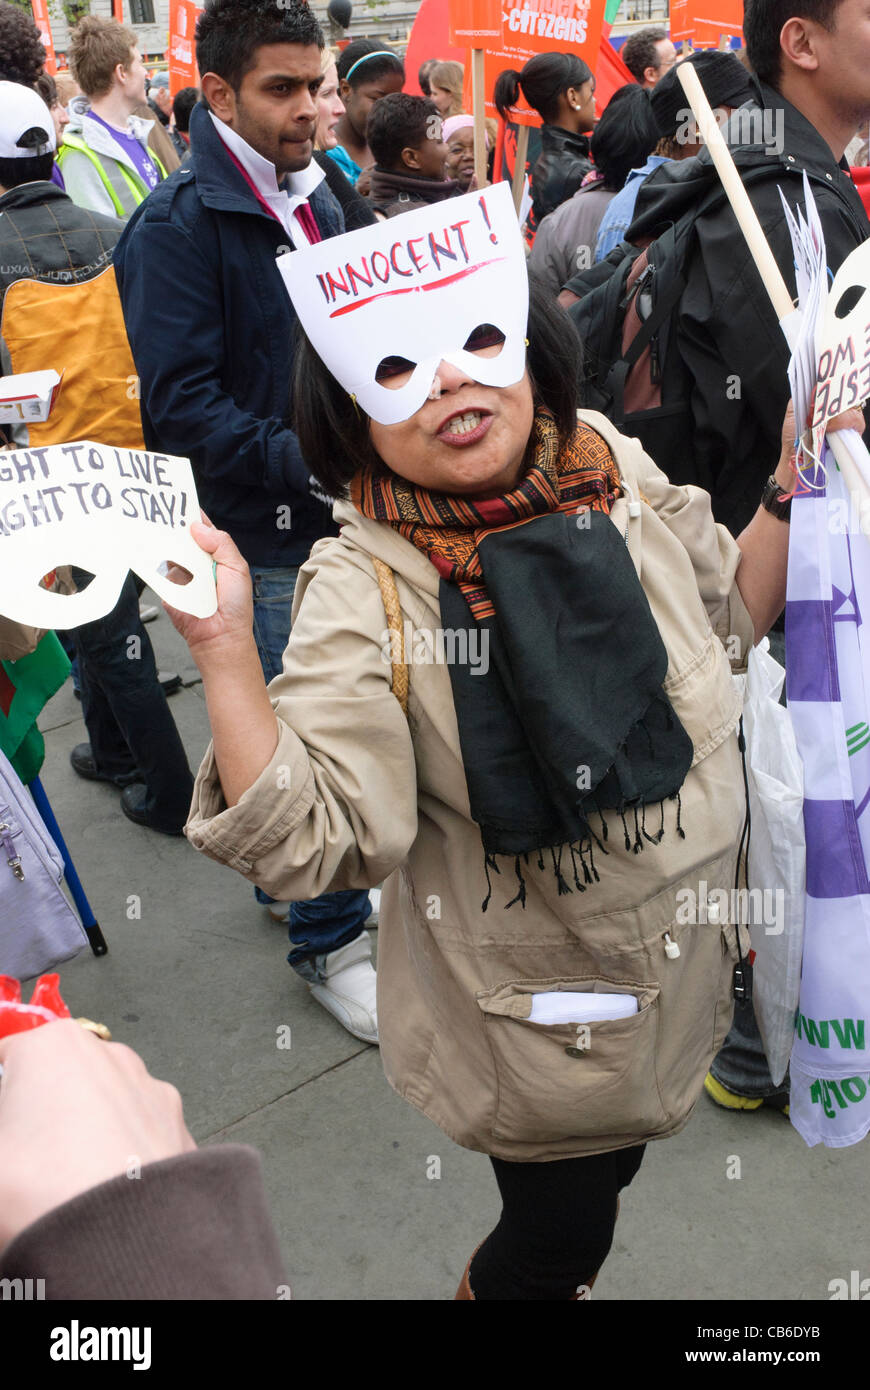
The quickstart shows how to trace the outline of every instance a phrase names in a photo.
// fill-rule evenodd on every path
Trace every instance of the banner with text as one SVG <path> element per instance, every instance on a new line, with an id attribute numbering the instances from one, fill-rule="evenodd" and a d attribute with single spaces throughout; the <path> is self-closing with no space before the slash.
<path id="1" fill-rule="evenodd" d="M 52 75 L 57 73 L 58 67 L 51 28 L 47 0 L 31 0 L 31 4 L 34 22 L 39 31 L 45 51 L 44 67 L 47 72 Z"/>
<path id="2" fill-rule="evenodd" d="M 199 73 L 196 61 L 195 46 L 195 30 L 198 17 L 202 10 L 191 0 L 170 0 L 169 13 L 169 42 L 167 50 L 170 95 L 174 97 L 184 87 L 199 87 Z"/>
<path id="3" fill-rule="evenodd" d="M 473 46 L 483 48 L 485 53 L 485 71 L 486 117 L 498 117 L 492 98 L 495 83 L 500 73 L 507 69 L 519 70 L 538 53 L 552 52 L 575 53 L 595 72 L 598 61 L 606 0 L 508 0 L 502 11 L 502 33 L 500 39 L 489 37 L 474 41 Z M 512 109 L 511 118 L 514 123 L 536 127 L 542 124 L 540 116 L 530 107 L 521 94 L 517 106 Z M 469 92 L 465 97 L 467 109 L 471 110 Z M 466 88 L 469 83 L 469 72 L 466 68 Z"/>

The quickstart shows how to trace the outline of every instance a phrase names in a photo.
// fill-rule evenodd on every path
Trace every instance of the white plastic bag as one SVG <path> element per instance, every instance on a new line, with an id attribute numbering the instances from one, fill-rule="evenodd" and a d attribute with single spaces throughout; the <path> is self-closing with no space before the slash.
<path id="1" fill-rule="evenodd" d="M 785 1075 L 794 1038 L 794 1020 L 799 998 L 805 903 L 805 844 L 803 818 L 803 771 L 788 710 L 778 703 L 786 672 L 770 654 L 766 638 L 750 652 L 744 691 L 744 727 L 751 821 L 748 872 L 751 941 L 754 954 L 753 999 L 755 1014 L 774 1084 L 779 1084 Z"/>

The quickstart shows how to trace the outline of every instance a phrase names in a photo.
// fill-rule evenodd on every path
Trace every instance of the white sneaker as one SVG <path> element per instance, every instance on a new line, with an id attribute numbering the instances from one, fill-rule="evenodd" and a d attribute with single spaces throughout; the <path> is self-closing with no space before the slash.
<path id="1" fill-rule="evenodd" d="M 369 897 L 372 909 L 371 913 L 365 925 L 375 928 L 379 926 L 379 911 L 381 899 L 381 889 L 377 888 L 369 889 Z"/>
<path id="2" fill-rule="evenodd" d="M 289 912 L 292 903 L 288 901 L 275 901 L 266 904 L 270 916 L 276 921 L 286 926 Z"/>
<path id="3" fill-rule="evenodd" d="M 325 956 L 325 980 L 321 983 L 309 985 L 310 992 L 353 1036 L 368 1043 L 378 1044 L 376 992 L 376 974 L 371 961 L 371 937 L 364 930 L 359 937 L 344 947 Z"/>
<path id="4" fill-rule="evenodd" d="M 148 604 L 140 601 L 139 606 L 139 612 L 140 620 L 144 623 L 148 623 L 155 620 L 159 615 L 161 610 L 157 606 Z"/>

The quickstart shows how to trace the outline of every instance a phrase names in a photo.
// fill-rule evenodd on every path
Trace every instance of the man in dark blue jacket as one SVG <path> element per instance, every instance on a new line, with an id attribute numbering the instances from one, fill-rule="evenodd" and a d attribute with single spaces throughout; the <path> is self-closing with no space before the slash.
<path id="1" fill-rule="evenodd" d="M 336 533 L 329 504 L 306 468 L 289 417 L 289 393 L 296 317 L 275 262 L 278 255 L 344 232 L 342 212 L 312 157 L 324 35 L 303 0 L 208 0 L 195 34 L 204 101 L 190 115 L 192 163 L 166 180 L 133 215 L 115 252 L 115 265 L 130 341 L 139 375 L 143 426 L 148 446 L 191 458 L 202 507 L 213 523 L 231 534 L 251 568 L 254 587 L 254 634 L 267 682 L 281 670 L 296 574 L 317 538 Z M 357 1037 L 377 1043 L 375 984 L 369 937 L 363 929 L 371 908 L 366 892 L 342 892 L 290 907 L 290 963 L 310 983 L 314 995 Z"/>

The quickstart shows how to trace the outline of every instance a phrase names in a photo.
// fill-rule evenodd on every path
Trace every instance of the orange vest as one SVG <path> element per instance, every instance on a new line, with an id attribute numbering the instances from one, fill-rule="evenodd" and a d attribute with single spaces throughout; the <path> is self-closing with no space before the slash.
<path id="1" fill-rule="evenodd" d="M 39 446 L 89 439 L 118 447 L 137 449 L 145 448 L 139 406 L 139 383 L 128 340 L 113 266 L 109 266 L 96 277 L 80 284 L 62 285 L 26 279 L 15 282 L 5 293 L 0 332 L 7 345 L 14 374 L 53 369 L 63 376 L 49 419 L 42 423 L 28 423 L 29 443 Z"/>

